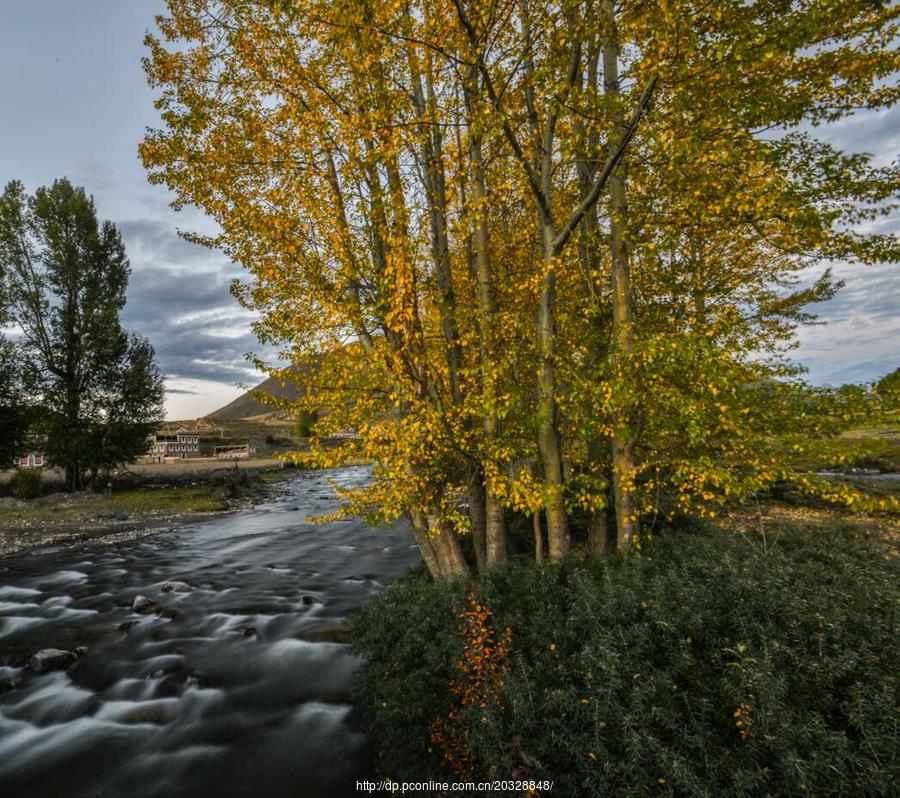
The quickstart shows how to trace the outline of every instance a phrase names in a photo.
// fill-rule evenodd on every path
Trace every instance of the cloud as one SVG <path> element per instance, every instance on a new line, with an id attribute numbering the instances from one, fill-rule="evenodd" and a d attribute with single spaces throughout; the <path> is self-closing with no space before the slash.
<path id="1" fill-rule="evenodd" d="M 833 269 L 835 277 L 846 281 L 845 286 L 837 292 L 834 298 L 812 310 L 818 313 L 821 318 L 834 322 L 856 319 L 865 321 L 869 325 L 896 318 L 900 304 L 900 282 L 897 278 L 897 266 L 893 264 L 882 264 L 875 266 L 840 264 Z"/>
<path id="2" fill-rule="evenodd" d="M 117 223 L 130 257 L 133 261 L 142 262 L 151 261 L 158 265 L 165 265 L 175 268 L 189 265 L 196 268 L 220 271 L 224 266 L 236 276 L 241 270 L 232 264 L 219 253 L 188 241 L 179 235 L 174 212 L 169 212 L 166 219 L 144 218 L 130 219 Z M 193 229 L 193 225 L 189 225 L 188 229 Z"/>
<path id="3" fill-rule="evenodd" d="M 188 419 L 206 416 L 235 399 L 243 392 L 241 389 L 214 381 L 170 379 L 166 381 L 167 405 L 167 419 Z"/>
<path id="4" fill-rule="evenodd" d="M 896 341 L 900 339 L 900 280 L 897 273 L 898 265 L 892 263 L 869 266 L 855 264 L 832 264 L 834 276 L 845 281 L 845 285 L 830 301 L 808 308 L 825 324 L 800 328 L 796 359 L 808 367 L 810 380 L 823 384 L 868 381 L 884 375 L 900 365 Z M 812 129 L 810 133 L 848 152 L 867 152 L 873 155 L 875 165 L 884 166 L 895 160 L 900 149 L 900 107 L 877 112 L 863 111 L 838 122 Z M 858 225 L 859 232 L 897 235 L 900 231 L 900 214 L 895 213 Z M 810 275 L 820 274 L 823 264 L 810 270 Z"/>
<path id="5" fill-rule="evenodd" d="M 160 368 L 168 379 L 197 380 L 221 383 L 256 382 L 260 376 L 246 360 L 246 353 L 261 349 L 250 329 L 254 315 L 240 307 L 229 291 L 232 280 L 241 274 L 241 270 L 221 254 L 185 241 L 168 222 L 154 219 L 130 219 L 119 224 L 132 265 L 132 274 L 128 292 L 128 301 L 122 315 L 123 321 L 128 328 L 148 337 L 155 347 Z"/>
<path id="6" fill-rule="evenodd" d="M 871 111 L 860 112 L 833 123 L 812 129 L 812 134 L 847 152 L 865 152 L 873 155 L 876 165 L 883 166 L 889 164 L 900 151 L 900 113 L 896 107 L 875 112 Z"/>
<path id="7" fill-rule="evenodd" d="M 822 325 L 802 327 L 799 332 L 799 347 L 795 354 L 796 360 L 809 367 L 809 379 L 816 384 L 840 384 L 848 382 L 863 382 L 876 379 L 900 366 L 900 358 L 896 344 L 900 337 L 900 316 L 892 319 L 874 320 L 863 315 L 855 316 L 851 314 L 839 321 L 831 321 Z"/>

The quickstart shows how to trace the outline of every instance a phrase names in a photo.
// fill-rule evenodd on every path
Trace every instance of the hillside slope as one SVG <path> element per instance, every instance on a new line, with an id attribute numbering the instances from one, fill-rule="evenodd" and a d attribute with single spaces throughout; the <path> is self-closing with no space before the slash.
<path id="1" fill-rule="evenodd" d="M 258 398 L 260 394 L 286 400 L 293 401 L 299 398 L 302 394 L 302 390 L 297 384 L 289 380 L 283 386 L 275 377 L 270 377 L 228 404 L 211 413 L 206 417 L 223 422 L 240 420 L 278 412 L 278 408 L 265 404 Z"/>

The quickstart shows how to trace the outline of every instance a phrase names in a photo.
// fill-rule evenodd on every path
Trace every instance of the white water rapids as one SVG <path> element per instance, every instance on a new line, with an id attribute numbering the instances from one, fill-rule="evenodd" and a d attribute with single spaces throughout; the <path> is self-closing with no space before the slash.
<path id="1" fill-rule="evenodd" d="M 0 795 L 21 798 L 84 798 L 88 796 L 262 798 L 356 795 L 356 779 L 371 778 L 369 752 L 350 693 L 357 663 L 343 642 L 327 642 L 330 632 L 385 583 L 403 574 L 420 559 L 406 526 L 377 531 L 357 521 L 313 526 L 306 518 L 336 507 L 328 480 L 358 485 L 368 478 L 368 470 L 357 468 L 323 473 L 301 473 L 286 483 L 281 496 L 258 506 L 161 535 L 115 545 L 33 550 L 0 559 Z M 35 675 L 24 666 L 29 656 L 42 648 L 74 649 L 86 645 L 89 651 L 66 670 Z M 139 593 L 157 602 L 153 612 L 137 615 L 130 606 Z M 162 592 L 168 579 L 189 583 L 189 592 Z"/>

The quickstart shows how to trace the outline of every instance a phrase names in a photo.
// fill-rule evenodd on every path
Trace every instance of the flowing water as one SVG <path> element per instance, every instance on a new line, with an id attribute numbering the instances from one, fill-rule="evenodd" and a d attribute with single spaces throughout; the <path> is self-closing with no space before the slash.
<path id="1" fill-rule="evenodd" d="M 87 796 L 261 798 L 357 795 L 356 780 L 370 776 L 370 751 L 350 695 L 357 662 L 344 643 L 328 641 L 329 633 L 379 589 L 420 561 L 408 529 L 374 530 L 359 522 L 343 521 L 314 527 L 306 518 L 336 507 L 329 481 L 361 485 L 368 477 L 367 469 L 346 469 L 328 473 L 302 473 L 284 485 L 283 495 L 258 506 L 162 535 L 112 546 L 35 551 L 0 559 L 0 795 L 12 798 Z M 66 670 L 37 675 L 23 667 L 29 655 L 43 648 L 73 649 L 86 645 L 89 651 Z M 130 606 L 139 593 L 157 602 L 153 613 L 136 614 Z M 192 586 L 190 592 L 162 592 L 166 580 L 181 580 Z"/>

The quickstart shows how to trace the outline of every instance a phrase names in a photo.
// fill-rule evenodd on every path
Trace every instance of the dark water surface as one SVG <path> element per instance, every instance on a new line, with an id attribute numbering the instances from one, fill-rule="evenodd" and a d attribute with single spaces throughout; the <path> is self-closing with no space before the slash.
<path id="1" fill-rule="evenodd" d="M 346 469 L 327 473 L 303 473 L 285 484 L 283 495 L 258 506 L 163 535 L 107 547 L 91 546 L 17 554 L 0 560 L 0 795 L 10 798 L 108 796 L 274 797 L 356 796 L 356 780 L 369 776 L 370 754 L 349 695 L 357 662 L 344 644 L 303 639 L 338 625 L 380 588 L 420 561 L 408 529 L 374 530 L 361 523 L 346 521 L 313 527 L 305 519 L 336 506 L 328 479 L 344 485 L 364 483 L 367 469 Z M 22 667 L 30 654 L 45 647 L 73 649 L 79 645 L 90 649 L 66 671 L 37 675 Z M 140 616 L 129 608 L 137 593 L 155 600 L 157 612 Z M 181 580 L 193 586 L 189 593 L 161 592 L 165 580 Z"/>

